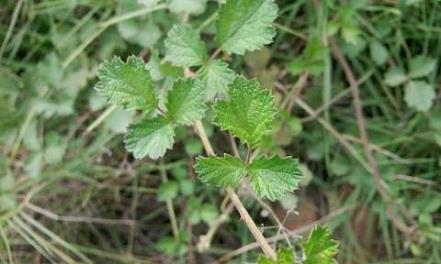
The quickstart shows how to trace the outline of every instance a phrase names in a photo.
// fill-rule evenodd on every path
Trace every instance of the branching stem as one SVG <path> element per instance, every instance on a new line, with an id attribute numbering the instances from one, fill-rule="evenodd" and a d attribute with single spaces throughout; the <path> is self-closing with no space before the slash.
<path id="1" fill-rule="evenodd" d="M 274 250 L 262 234 L 244 206 L 236 193 L 233 188 L 227 186 L 226 191 L 230 199 L 239 213 L 242 219 L 252 234 L 266 256 L 275 260 L 277 256 Z M 195 125 L 195 129 L 201 140 L 205 150 L 208 155 L 213 156 L 215 155 L 214 151 L 202 125 L 201 121 L 196 121 Z"/>

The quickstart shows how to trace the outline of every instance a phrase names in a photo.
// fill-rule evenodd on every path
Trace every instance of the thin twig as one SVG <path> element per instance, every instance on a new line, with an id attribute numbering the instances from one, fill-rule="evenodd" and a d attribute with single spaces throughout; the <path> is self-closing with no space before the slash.
<path id="1" fill-rule="evenodd" d="M 385 203 L 388 216 L 397 229 L 401 231 L 403 234 L 410 235 L 415 229 L 407 226 L 400 221 L 390 204 L 392 202 L 388 192 L 387 188 L 382 180 L 378 167 L 378 165 L 373 155 L 367 132 L 366 125 L 363 114 L 362 105 L 358 84 L 350 66 L 346 59 L 341 52 L 333 39 L 330 39 L 330 44 L 332 53 L 336 60 L 338 61 L 342 68 L 350 87 L 353 98 L 353 102 L 355 109 L 355 114 L 358 128 L 364 151 L 369 165 L 376 189 Z"/>
<path id="2" fill-rule="evenodd" d="M 176 241 L 177 243 L 179 240 L 179 230 L 173 205 L 172 199 L 166 199 L 166 203 L 167 211 L 169 216 L 173 234 Z M 160 162 L 160 171 L 162 182 L 164 183 L 168 182 L 168 180 L 163 159 L 161 159 Z"/>
<path id="3" fill-rule="evenodd" d="M 24 206 L 34 212 L 42 215 L 46 217 L 55 221 L 71 222 L 82 223 L 89 223 L 109 225 L 135 225 L 135 220 L 115 219 L 111 219 L 95 218 L 80 216 L 61 216 L 49 210 L 40 207 L 29 202 L 27 202 Z"/>
<path id="4" fill-rule="evenodd" d="M 352 206 L 347 206 L 336 210 L 332 212 L 318 220 L 306 225 L 299 228 L 286 233 L 289 236 L 296 237 L 312 229 L 317 225 L 323 224 L 340 215 L 348 211 L 354 207 Z M 255 249 L 259 247 L 258 243 L 255 242 L 241 247 L 219 258 L 218 262 L 224 263 L 236 256 L 243 254 L 251 250 Z M 267 239 L 268 242 L 276 242 L 281 240 L 285 238 L 285 234 L 281 234 L 274 236 Z"/>
<path id="5" fill-rule="evenodd" d="M 276 259 L 276 254 L 274 250 L 262 234 L 251 217 L 246 209 L 240 200 L 233 188 L 227 186 L 226 190 L 229 197 L 239 213 L 242 219 L 267 257 L 274 259 Z M 207 154 L 211 156 L 215 155 L 215 154 L 203 127 L 201 121 L 196 121 L 195 125 L 195 129 L 201 140 L 205 150 Z"/>
<path id="6" fill-rule="evenodd" d="M 306 86 L 309 75 L 309 74 L 305 72 L 301 75 L 300 76 L 289 93 L 281 104 L 281 108 L 284 109 L 286 108 L 289 113 L 294 105 L 294 99 L 298 97 Z"/>

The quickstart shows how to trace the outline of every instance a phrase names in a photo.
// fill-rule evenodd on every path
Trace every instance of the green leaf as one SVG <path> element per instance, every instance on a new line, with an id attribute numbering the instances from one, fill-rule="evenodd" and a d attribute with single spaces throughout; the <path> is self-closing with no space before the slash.
<path id="1" fill-rule="evenodd" d="M 178 192 L 178 190 L 179 188 L 177 183 L 173 181 L 167 181 L 169 182 L 162 183 L 159 189 L 158 190 L 158 197 L 157 195 L 158 201 L 165 201 L 170 200 L 176 197 Z"/>
<path id="2" fill-rule="evenodd" d="M 166 105 L 168 112 L 170 116 L 176 123 L 186 125 L 192 125 L 196 120 L 200 120 L 203 116 L 205 112 L 206 108 L 204 101 L 203 87 L 195 81 L 191 79 L 178 79 L 173 85 L 172 90 L 168 93 L 168 97 Z"/>
<path id="3" fill-rule="evenodd" d="M 199 75 L 201 84 L 205 90 L 205 100 L 209 101 L 213 99 L 217 96 L 225 96 L 228 90 L 228 86 L 233 82 L 235 74 L 232 70 L 228 68 L 228 65 L 224 62 L 220 60 L 215 60 L 202 68 Z"/>
<path id="4" fill-rule="evenodd" d="M 277 110 L 273 97 L 268 90 L 261 89 L 257 80 L 249 80 L 242 76 L 238 76 L 230 87 L 229 93 L 230 101 L 220 101 L 215 107 L 215 112 L 217 116 L 216 121 L 219 126 L 224 130 L 228 130 L 234 135 L 250 146 L 254 147 L 258 145 L 265 136 L 271 133 L 272 123 Z"/>
<path id="5" fill-rule="evenodd" d="M 417 78 L 426 76 L 432 72 L 435 68 L 436 64 L 436 60 L 425 56 L 420 55 L 412 59 L 409 63 L 409 76 L 412 78 Z"/>
<path id="6" fill-rule="evenodd" d="M 171 12 L 179 14 L 182 13 L 197 15 L 201 14 L 205 11 L 207 3 L 207 0 L 171 0 L 170 5 L 169 3 L 169 8 Z"/>
<path id="7" fill-rule="evenodd" d="M 201 219 L 207 223 L 211 223 L 213 221 L 217 218 L 219 214 L 217 209 L 214 205 L 210 204 L 204 204 L 200 209 L 200 213 Z"/>
<path id="8" fill-rule="evenodd" d="M 150 77 L 148 72 L 145 68 L 144 62 L 139 58 L 134 56 L 130 56 L 125 64 L 118 56 L 109 61 L 103 63 L 97 73 L 99 80 L 95 87 L 95 88 L 99 94 L 106 97 L 109 102 L 120 105 L 127 109 L 133 109 L 149 111 L 155 109 L 158 102 L 155 95 Z"/>
<path id="9" fill-rule="evenodd" d="M 264 45 L 271 43 L 275 33 L 274 27 L 271 25 L 277 16 L 278 7 L 273 0 L 228 0 L 220 9 L 216 27 L 217 29 L 216 40 L 220 48 L 231 53 L 243 54 L 247 51 L 251 51 L 259 49 Z"/>
<path id="10" fill-rule="evenodd" d="M 193 194 L 194 192 L 194 188 L 195 188 L 193 180 L 185 179 L 179 182 L 180 189 L 183 195 L 185 196 L 189 196 Z"/>
<path id="11" fill-rule="evenodd" d="M 196 162 L 195 169 L 201 181 L 212 184 L 219 187 L 225 187 L 229 186 L 234 187 L 238 187 L 240 181 L 245 175 L 245 163 L 241 160 L 237 158 L 227 154 L 225 154 L 224 157 L 199 157 Z"/>
<path id="12" fill-rule="evenodd" d="M 162 35 L 161 30 L 157 24 L 153 20 L 152 16 L 144 16 L 121 21 L 117 24 L 117 28 L 120 35 L 127 41 L 131 43 L 137 44 L 143 47 L 148 47 L 150 48 L 154 46 Z M 119 1 L 120 5 L 117 15 L 120 16 L 124 16 L 132 12 L 134 12 L 142 8 L 137 0 L 127 0 L 123 1 Z"/>
<path id="13" fill-rule="evenodd" d="M 115 133 L 121 134 L 126 132 L 128 127 L 132 121 L 133 118 L 135 114 L 135 111 L 128 111 L 119 107 L 109 115 L 104 122 L 104 126 L 109 129 Z"/>
<path id="14" fill-rule="evenodd" d="M 338 244 L 332 237 L 331 233 L 328 228 L 321 226 L 317 226 L 311 233 L 307 241 L 303 244 L 304 251 L 304 255 L 307 259 L 302 264 L 331 264 L 336 263 L 334 257 L 337 253 L 338 248 Z"/>
<path id="15" fill-rule="evenodd" d="M 385 81 L 386 85 L 394 87 L 399 85 L 402 84 L 407 81 L 407 77 L 403 69 L 399 67 L 394 67 L 390 69 L 389 69 L 385 75 Z"/>
<path id="16" fill-rule="evenodd" d="M 284 249 L 279 249 L 277 253 L 277 259 L 275 260 L 270 259 L 263 256 L 260 257 L 258 261 L 258 264 L 291 264 L 295 263 L 294 252 L 292 249 L 286 248 Z"/>
<path id="17" fill-rule="evenodd" d="M 47 134 L 45 141 L 44 158 L 44 159 L 46 163 L 51 164 L 57 164 L 61 162 L 65 154 L 67 146 L 67 143 L 63 140 L 61 136 L 56 133 L 52 131 Z"/>
<path id="18" fill-rule="evenodd" d="M 405 101 L 408 106 L 414 108 L 419 111 L 428 111 L 431 107 L 436 96 L 435 90 L 432 86 L 428 84 L 424 81 L 411 81 L 406 85 L 405 90 Z"/>
<path id="19" fill-rule="evenodd" d="M 189 25 L 175 25 L 168 33 L 165 42 L 166 54 L 165 58 L 169 61 L 176 66 L 183 66 L 185 67 L 196 66 L 204 64 L 207 59 L 207 51 L 204 42 L 202 42 L 197 32 Z"/>
<path id="20" fill-rule="evenodd" d="M 249 167 L 250 181 L 253 190 L 261 197 L 265 197 L 273 201 L 281 198 L 283 195 L 296 189 L 302 177 L 302 174 L 298 167 L 298 160 L 294 159 L 290 157 L 282 158 L 275 156 L 271 158 L 262 157 L 255 159 Z"/>
<path id="21" fill-rule="evenodd" d="M 350 25 L 351 26 L 345 26 L 341 28 L 342 36 L 345 41 L 350 44 L 354 45 L 358 44 L 358 43 L 360 40 L 361 31 L 359 27 Z"/>
<path id="22" fill-rule="evenodd" d="M 129 126 L 127 133 L 124 139 L 127 151 L 131 151 L 136 159 L 140 159 L 148 156 L 153 159 L 161 157 L 165 154 L 166 150 L 171 148 L 174 142 L 174 128 L 170 121 L 161 116 L 150 119 L 144 119 Z"/>
<path id="23" fill-rule="evenodd" d="M 388 52 L 386 48 L 383 44 L 378 41 L 372 41 L 370 44 L 370 55 L 372 60 L 378 65 L 383 65 L 386 61 L 388 57 Z"/>

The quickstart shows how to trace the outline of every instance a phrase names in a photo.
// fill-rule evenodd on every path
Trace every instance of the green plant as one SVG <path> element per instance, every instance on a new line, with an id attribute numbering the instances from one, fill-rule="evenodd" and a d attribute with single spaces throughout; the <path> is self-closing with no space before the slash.
<path id="1" fill-rule="evenodd" d="M 171 63 L 172 67 L 181 67 L 185 74 L 169 75 L 166 71 L 153 72 L 153 64 L 145 65 L 141 58 L 130 56 L 125 63 L 117 57 L 102 64 L 97 74 L 99 79 L 96 89 L 99 94 L 106 97 L 109 102 L 129 110 L 137 110 L 142 112 L 143 117 L 129 126 L 124 141 L 127 148 L 138 160 L 147 156 L 153 159 L 161 158 L 174 144 L 175 130 L 181 126 L 195 125 L 196 130 L 209 157 L 199 157 L 194 168 L 202 181 L 226 189 L 230 199 L 267 257 L 275 259 L 276 253 L 265 239 L 248 213 L 235 191 L 247 178 L 253 190 L 258 196 L 272 200 L 280 199 L 284 194 L 297 188 L 301 177 L 297 160 L 290 157 L 268 156 L 259 153 L 259 147 L 264 139 L 271 133 L 271 129 L 278 111 L 273 97 L 269 91 L 261 88 L 258 81 L 248 79 L 231 71 L 227 63 L 218 58 L 221 53 L 242 55 L 247 51 L 256 50 L 271 42 L 275 34 L 272 24 L 277 15 L 277 5 L 271 0 L 252 0 L 236 1 L 230 0 L 220 7 L 219 14 L 216 22 L 215 51 L 209 56 L 207 46 L 201 39 L 197 30 L 185 23 L 173 26 L 164 42 L 165 46 L 165 62 Z M 214 109 L 215 124 L 242 142 L 246 146 L 245 157 L 241 159 L 240 154 L 216 156 L 201 122 L 206 112 L 210 108 Z M 165 200 L 175 197 L 177 190 L 177 185 L 170 183 L 161 187 L 159 199 Z M 161 82 L 151 81 L 155 74 Z M 161 85 L 166 91 L 160 90 Z"/>
<path id="2" fill-rule="evenodd" d="M 425 80 L 436 68 L 436 60 L 432 58 L 423 55 L 419 55 L 409 60 L 406 74 L 402 67 L 396 66 L 390 68 L 385 75 L 385 83 L 388 85 L 393 87 L 405 84 L 404 91 L 404 100 L 408 106 L 422 112 L 427 112 L 431 107 L 436 96 L 435 89 L 432 85 Z"/>
<path id="3" fill-rule="evenodd" d="M 317 226 L 310 234 L 308 239 L 302 244 L 302 253 L 300 257 L 296 258 L 293 250 L 288 248 L 289 249 L 280 249 L 277 253 L 277 257 L 275 260 L 264 257 L 259 257 L 258 264 L 305 264 L 331 264 L 336 263 L 334 257 L 338 251 L 338 243 L 332 239 L 332 236 L 329 230 L 325 227 L 321 226 Z"/>

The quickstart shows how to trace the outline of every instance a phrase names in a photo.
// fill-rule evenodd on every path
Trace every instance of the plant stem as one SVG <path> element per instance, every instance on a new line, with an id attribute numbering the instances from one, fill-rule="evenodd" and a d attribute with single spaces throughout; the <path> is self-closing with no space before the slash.
<path id="1" fill-rule="evenodd" d="M 117 109 L 117 105 L 112 105 L 106 109 L 95 121 L 88 126 L 84 133 L 84 134 L 88 134 L 89 133 L 99 126 L 105 119 Z"/>
<path id="2" fill-rule="evenodd" d="M 370 144 L 363 112 L 358 84 L 350 66 L 348 62 L 341 52 L 333 39 L 330 40 L 332 54 L 340 65 L 341 65 L 353 97 L 353 102 L 357 124 L 364 151 L 370 168 L 370 171 L 374 181 L 375 187 L 380 196 L 385 203 L 386 207 L 386 211 L 388 216 L 395 227 L 404 234 L 408 235 L 412 234 L 415 230 L 413 226 L 408 226 L 404 223 L 401 222 L 391 206 L 393 202 L 389 194 L 388 190 L 381 177 L 377 162 L 374 157 L 372 152 L 372 148 Z M 414 224 L 415 220 L 411 219 L 411 220 Z"/>
<path id="3" fill-rule="evenodd" d="M 179 229 L 177 223 L 176 216 L 174 211 L 173 204 L 171 199 L 167 199 L 166 202 L 167 209 L 169 216 L 173 234 L 176 241 L 178 242 L 179 240 Z M 163 183 L 166 183 L 168 180 L 164 163 L 163 159 L 161 159 L 160 164 L 160 168 L 161 178 Z"/>
<path id="4" fill-rule="evenodd" d="M 277 255 L 260 231 L 246 209 L 240 200 L 240 199 L 232 187 L 227 187 L 226 190 L 229 197 L 239 213 L 242 219 L 252 234 L 266 256 L 273 259 L 276 259 Z M 196 121 L 195 125 L 195 129 L 201 140 L 205 150 L 208 155 L 214 156 L 215 154 L 203 127 L 201 121 Z"/>

